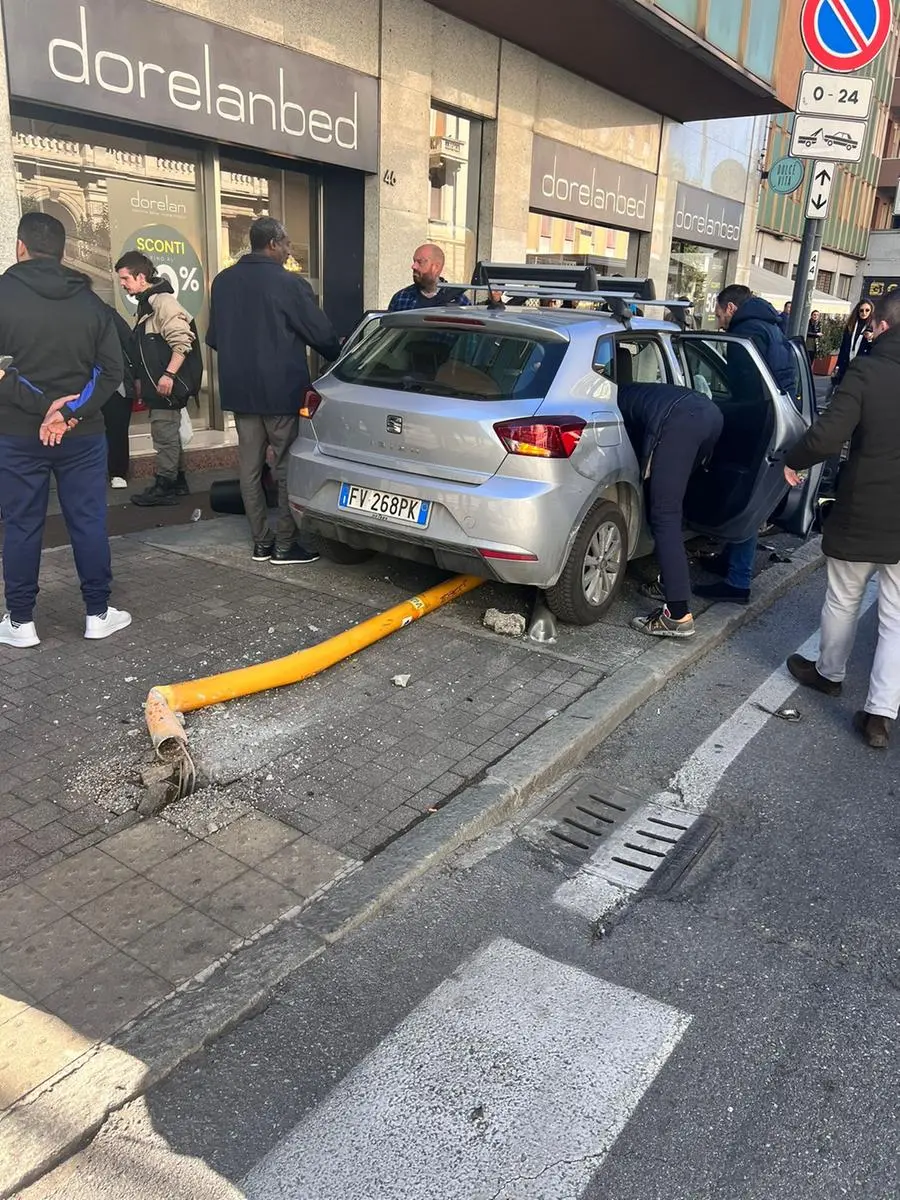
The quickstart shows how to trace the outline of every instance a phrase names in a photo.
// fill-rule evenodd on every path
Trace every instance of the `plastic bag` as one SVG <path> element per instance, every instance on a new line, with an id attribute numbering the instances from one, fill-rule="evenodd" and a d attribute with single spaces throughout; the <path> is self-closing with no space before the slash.
<path id="1" fill-rule="evenodd" d="M 187 407 L 181 408 L 180 419 L 180 439 L 182 447 L 187 447 L 194 436 L 194 431 Z"/>

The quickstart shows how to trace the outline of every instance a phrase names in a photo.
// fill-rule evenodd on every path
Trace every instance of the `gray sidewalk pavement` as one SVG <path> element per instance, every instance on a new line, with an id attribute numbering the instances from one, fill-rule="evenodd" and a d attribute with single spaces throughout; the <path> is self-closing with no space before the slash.
<path id="1" fill-rule="evenodd" d="M 640 660 L 649 640 L 628 628 L 630 616 L 651 606 L 629 586 L 606 620 L 588 629 L 562 627 L 555 647 L 501 638 L 481 627 L 485 608 L 526 611 L 524 592 L 489 584 L 306 683 L 227 704 L 187 717 L 191 744 L 204 778 L 199 792 L 150 819 L 138 818 L 142 770 L 153 762 L 141 707 L 151 685 L 196 678 L 286 654 L 321 641 L 423 589 L 441 578 L 425 569 L 379 558 L 359 567 L 278 567 L 250 562 L 244 521 L 226 517 L 114 539 L 115 603 L 134 612 L 133 627 L 104 642 L 88 643 L 69 549 L 45 552 L 37 622 L 43 645 L 26 653 L 0 648 L 0 1013 L 4 1050 L 0 1060 L 0 1196 L 11 1164 L 3 1164 L 3 1113 L 28 1103 L 119 1033 L 280 923 L 286 925 L 328 889 L 479 779 L 499 760 L 612 674 Z M 400 673 L 411 675 L 405 690 L 390 682 Z"/>

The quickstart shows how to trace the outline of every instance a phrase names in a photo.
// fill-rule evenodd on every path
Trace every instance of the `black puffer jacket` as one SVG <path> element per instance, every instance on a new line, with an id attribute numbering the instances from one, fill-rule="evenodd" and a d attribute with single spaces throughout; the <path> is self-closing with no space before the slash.
<path id="1" fill-rule="evenodd" d="M 839 453 L 845 442 L 850 441 L 850 455 L 840 474 L 836 502 L 824 530 L 823 549 L 827 556 L 849 562 L 900 563 L 900 327 L 893 327 L 874 341 L 869 355 L 852 361 L 827 410 L 821 415 L 801 441 L 786 456 L 787 466 L 800 471 Z"/>

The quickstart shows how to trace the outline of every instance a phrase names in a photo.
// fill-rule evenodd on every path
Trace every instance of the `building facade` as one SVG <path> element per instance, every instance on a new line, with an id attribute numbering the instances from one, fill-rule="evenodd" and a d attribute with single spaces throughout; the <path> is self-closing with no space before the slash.
<path id="1" fill-rule="evenodd" d="M 129 316 L 133 311 L 116 287 L 111 266 L 125 249 L 139 247 L 159 264 L 204 332 L 209 281 L 245 250 L 251 220 L 266 212 L 285 220 L 296 260 L 342 335 L 409 281 L 411 251 L 425 239 L 445 247 L 448 278 L 467 280 L 477 259 L 591 262 L 606 274 L 652 274 L 659 293 L 688 294 L 709 318 L 713 292 L 737 276 L 754 231 L 757 184 L 753 117 L 789 106 L 801 60 L 796 0 L 559 0 L 553 8 L 528 0 L 255 0 L 250 5 L 233 0 L 2 0 L 4 69 L 0 91 L 0 243 L 9 262 L 19 213 L 36 208 L 60 217 L 69 235 L 68 261 L 90 275 L 99 294 Z M 226 433 L 213 371 L 209 371 L 196 427 Z"/>

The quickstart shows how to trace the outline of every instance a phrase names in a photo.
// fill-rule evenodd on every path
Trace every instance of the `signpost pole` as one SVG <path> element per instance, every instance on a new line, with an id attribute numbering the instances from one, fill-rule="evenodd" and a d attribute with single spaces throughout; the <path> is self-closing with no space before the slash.
<path id="1" fill-rule="evenodd" d="M 792 298 L 791 316 L 788 329 L 788 336 L 793 337 L 805 335 L 812 306 L 812 296 L 815 285 L 815 272 L 810 269 L 821 246 L 825 220 L 807 218 L 805 222 Z M 814 186 L 810 179 L 810 189 Z"/>

